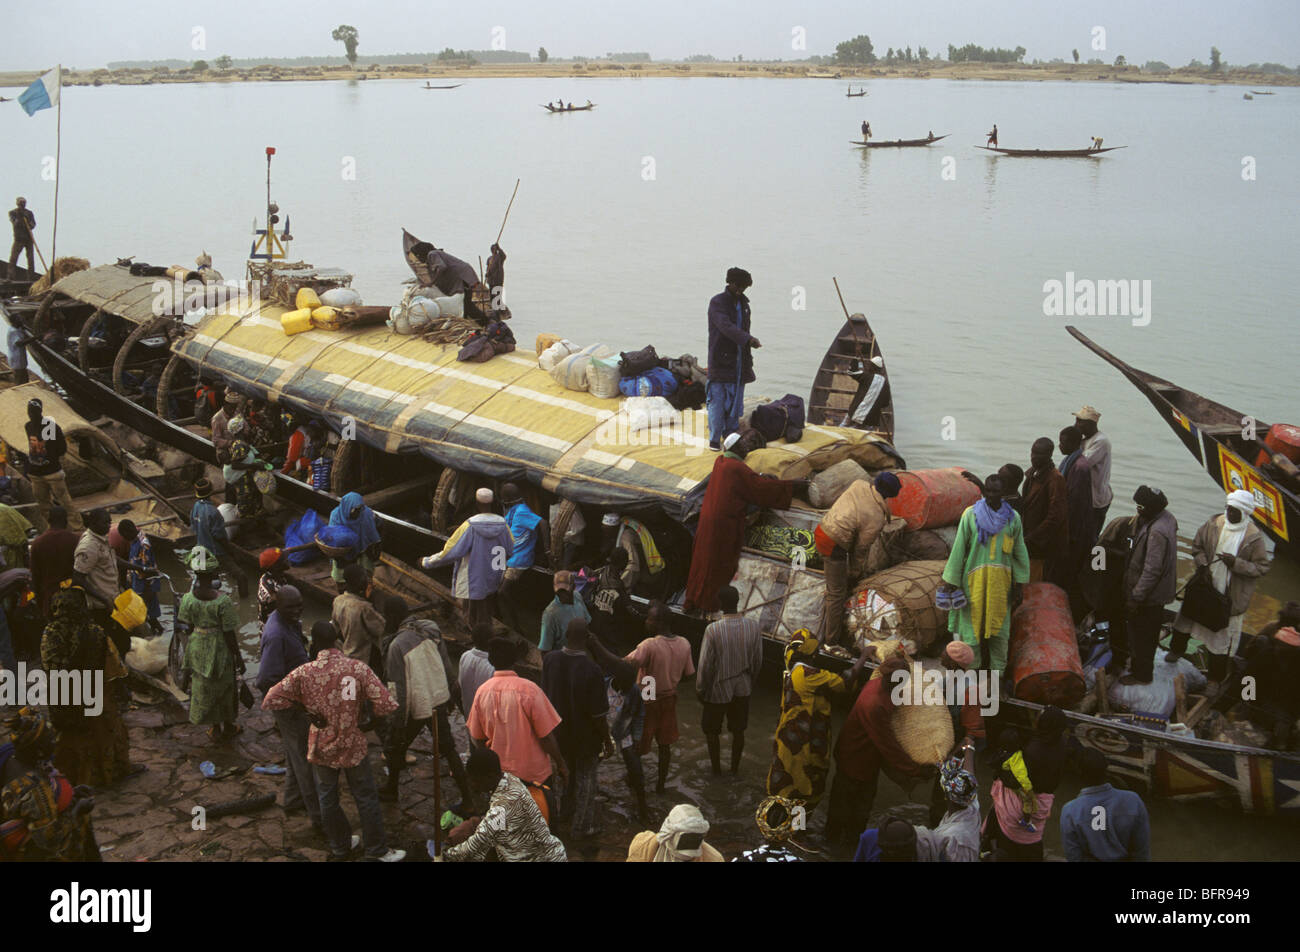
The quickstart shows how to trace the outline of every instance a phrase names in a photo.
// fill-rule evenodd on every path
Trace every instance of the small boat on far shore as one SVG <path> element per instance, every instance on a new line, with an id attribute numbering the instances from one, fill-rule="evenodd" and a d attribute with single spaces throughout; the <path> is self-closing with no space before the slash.
<path id="1" fill-rule="evenodd" d="M 846 98 L 854 98 L 865 97 L 868 91 L 864 88 L 862 88 L 856 93 L 852 91 L 852 87 L 850 87 L 846 93 Z"/>
<path id="2" fill-rule="evenodd" d="M 419 88 L 427 90 L 446 90 L 458 88 L 465 84 L 461 83 L 446 85 L 431 85 L 426 81 L 425 85 Z"/>
<path id="3" fill-rule="evenodd" d="M 591 103 L 581 106 L 574 106 L 570 105 L 562 108 L 557 108 L 550 104 L 541 104 L 543 108 L 547 109 L 551 114 L 584 111 L 589 111 L 595 108 L 597 104 Z"/>
<path id="4" fill-rule="evenodd" d="M 1275 95 L 1275 93 L 1270 91 L 1265 91 L 1251 90 L 1250 92 L 1254 95 Z"/>
<path id="5" fill-rule="evenodd" d="M 1097 156 L 1103 153 L 1125 148 L 1126 146 L 1095 148 L 1087 148 L 1067 150 L 1011 149 L 996 148 L 985 146 L 976 146 L 976 148 L 1011 157 L 1088 157 Z"/>
<path id="6" fill-rule="evenodd" d="M 918 147 L 927 146 L 948 137 L 950 133 L 938 136 L 931 135 L 923 138 L 873 141 L 850 140 L 852 145 L 862 148 L 885 148 Z"/>

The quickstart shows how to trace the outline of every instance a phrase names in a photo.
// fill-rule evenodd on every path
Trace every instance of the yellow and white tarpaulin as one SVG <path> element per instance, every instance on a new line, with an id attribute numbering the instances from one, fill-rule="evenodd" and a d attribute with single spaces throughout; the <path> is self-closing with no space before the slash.
<path id="1" fill-rule="evenodd" d="M 660 509 L 679 521 L 696 508 L 717 455 L 708 449 L 706 414 L 686 412 L 681 423 L 632 432 L 618 401 L 562 388 L 528 351 L 499 355 L 484 363 L 457 362 L 457 346 L 427 343 L 419 337 L 397 335 L 385 327 L 283 334 L 279 306 L 265 305 L 242 314 L 224 313 L 205 318 L 190 336 L 174 345 L 175 352 L 205 374 L 224 379 L 240 391 L 325 418 L 338 430 L 351 421 L 357 439 L 389 453 L 420 453 L 446 466 L 499 478 L 524 478 L 572 501 L 622 510 Z M 871 469 L 900 465 L 889 444 L 876 434 L 836 427 L 808 426 L 799 444 L 775 443 L 748 456 L 755 471 L 796 479 L 848 457 Z"/>

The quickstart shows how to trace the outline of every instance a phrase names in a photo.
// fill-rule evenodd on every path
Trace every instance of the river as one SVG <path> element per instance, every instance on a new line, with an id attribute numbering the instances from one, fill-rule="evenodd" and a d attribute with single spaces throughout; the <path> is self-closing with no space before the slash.
<path id="1" fill-rule="evenodd" d="M 227 277 L 241 277 L 254 217 L 265 213 L 265 146 L 275 146 L 272 195 L 293 227 L 292 258 L 350 269 L 368 303 L 395 303 L 409 274 L 401 255 L 401 227 L 475 262 L 494 239 L 516 178 L 523 180 L 502 240 L 515 333 L 524 346 L 543 330 L 628 351 L 653 342 L 662 354 L 705 353 L 704 308 L 733 264 L 751 270 L 758 392 L 806 394 L 823 352 L 843 319 L 830 278 L 837 275 L 850 310 L 867 314 L 889 364 L 897 417 L 896 443 L 911 467 L 959 464 L 990 473 L 1008 459 L 1026 465 L 1031 441 L 1066 426 L 1081 403 L 1094 404 L 1114 445 L 1114 513 L 1123 512 L 1141 482 L 1163 487 L 1185 537 L 1222 505 L 1219 491 L 1132 386 L 1063 332 L 1070 322 L 1131 363 L 1268 421 L 1297 420 L 1289 332 L 1297 314 L 1295 211 L 1300 182 L 1289 170 L 1300 150 L 1300 92 L 1242 101 L 1240 87 L 903 80 L 867 82 L 869 97 L 848 100 L 840 83 L 800 80 L 594 79 L 471 80 L 458 90 L 425 92 L 416 81 L 211 84 L 65 89 L 58 250 L 100 263 L 125 255 L 158 264 L 185 263 L 205 249 Z M 1241 816 L 1214 807 L 1152 803 L 1153 855 L 1163 859 L 1293 858 L 1300 842 L 1295 824 Z M 772 682 L 756 698 L 742 784 L 706 784 L 694 700 L 682 703 L 684 765 L 673 774 L 683 796 L 725 804 L 729 822 L 754 800 L 769 758 L 778 692 Z M 53 114 L 0 110 L 0 180 L 38 215 L 37 239 L 48 253 L 53 183 L 41 176 L 55 147 Z M 1145 314 L 1070 318 L 1045 315 L 1046 282 L 1074 279 L 1150 281 Z M 1003 147 L 1082 148 L 1095 134 L 1126 148 L 1099 158 L 1050 161 L 995 157 L 975 149 L 996 121 Z M 866 118 L 878 140 L 952 134 L 928 149 L 860 151 L 849 144 Z M 1280 561 L 1259 586 L 1265 600 L 1296 597 L 1300 570 Z M 599 106 L 597 110 L 552 116 L 537 106 L 556 97 Z M 878 808 L 902 796 L 883 781 Z M 1058 850 L 1053 822 L 1046 845 Z"/>

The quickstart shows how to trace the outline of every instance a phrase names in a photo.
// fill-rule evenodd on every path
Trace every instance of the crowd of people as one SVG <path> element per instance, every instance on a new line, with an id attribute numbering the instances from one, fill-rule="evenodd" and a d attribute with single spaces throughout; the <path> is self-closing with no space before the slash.
<path id="1" fill-rule="evenodd" d="M 555 570 L 552 596 L 535 631 L 526 631 L 518 600 L 526 573 L 552 552 L 549 524 L 514 483 L 476 491 L 476 510 L 421 567 L 453 566 L 452 591 L 474 644 L 454 662 L 440 626 L 373 584 L 381 543 L 375 515 L 356 491 L 344 494 L 327 522 L 356 540 L 331 566 L 338 592 L 328 617 L 303 630 L 303 600 L 281 547 L 263 551 L 255 597 L 261 629 L 256 685 L 285 748 L 284 810 L 305 813 L 335 859 L 403 860 L 406 854 L 389 843 L 381 803 L 401 803 L 411 747 L 425 730 L 458 791 L 429 849 L 437 861 L 558 861 L 602 833 L 598 775 L 600 761 L 619 756 L 643 831 L 628 844 L 629 862 L 720 861 L 723 854 L 705 840 L 711 826 L 697 805 L 677 804 L 655 831 L 642 758 L 655 751 L 655 795 L 665 796 L 679 738 L 678 695 L 693 678 L 712 775 L 724 775 L 722 733 L 729 734 L 728 773 L 741 774 L 752 697 L 763 667 L 763 638 L 734 586 L 748 507 L 787 508 L 808 483 L 754 474 L 737 430 L 745 384 L 753 379 L 747 272 L 734 268 L 710 306 L 710 436 L 718 453 L 700 513 L 685 601 L 686 612 L 708 615 L 697 658 L 662 600 L 637 615 L 623 583 L 627 550 L 608 546 L 593 571 Z M 886 471 L 853 484 L 822 517 L 814 537 L 825 564 L 826 593 L 819 630 L 796 631 L 784 650 L 778 723 L 756 823 L 764 841 L 737 861 L 797 861 L 814 854 L 865 861 L 1039 860 L 1067 758 L 1076 759 L 1086 787 L 1056 813 L 1067 859 L 1147 860 L 1150 825 L 1141 798 L 1108 784 L 1104 757 L 1071 748 L 1065 713 L 1048 706 L 1030 732 L 1005 729 L 991 740 L 972 702 L 952 707 L 954 745 L 939 764 L 916 764 L 894 736 L 895 686 L 912 659 L 864 647 L 846 670 L 834 671 L 823 648 L 845 643 L 844 606 L 853 564 L 887 526 L 900 479 Z M 1011 614 L 1023 584 L 1048 580 L 1065 590 L 1076 621 L 1088 612 L 1110 622 L 1111 671 L 1125 684 L 1150 683 L 1165 607 L 1176 599 L 1177 523 L 1161 490 L 1144 485 L 1134 494 L 1135 513 L 1111 519 L 1111 448 L 1094 407 L 1084 406 L 1058 435 L 1031 443 L 1027 470 L 1010 462 L 977 483 L 981 497 L 960 516 L 938 598 L 950 610 L 944 668 L 1001 672 L 1006 668 Z M 27 710 L 5 723 L 11 745 L 0 745 L 0 769 L 29 772 L 71 789 L 63 839 L 30 849 L 85 852 L 91 787 L 110 786 L 134 772 L 122 713 L 129 634 L 116 613 L 119 593 L 134 592 L 145 605 L 147 624 L 160 631 L 159 574 L 148 536 L 128 519 L 73 509 L 60 464 L 67 440 L 34 399 L 29 407 L 29 452 L 17 461 L 34 487 L 39 535 L 6 560 L 25 558 L 44 628 L 39 652 L 46 671 L 94 670 L 111 686 L 102 714 L 52 705 L 47 716 Z M 239 602 L 219 581 L 228 573 L 246 598 L 210 480 L 198 480 L 191 520 L 196 542 L 185 560 L 195 580 L 177 603 L 176 622 L 187 631 L 182 688 L 190 693 L 189 720 L 222 744 L 240 734 L 240 704 L 253 705 L 238 640 Z M 1215 620 L 1184 601 L 1167 661 L 1179 658 L 1194 637 L 1209 652 L 1212 690 L 1241 673 L 1242 619 L 1269 560 L 1250 492 L 1236 490 L 1195 535 L 1196 585 L 1219 596 L 1225 616 Z M 257 518 L 269 466 L 253 449 L 274 433 L 290 437 L 281 472 L 315 484 L 329 477 L 328 434 L 319 423 L 278 417 L 268 406 L 200 387 L 227 489 L 242 518 Z M 1285 744 L 1297 713 L 1300 607 L 1291 605 L 1243 651 L 1277 714 L 1276 737 Z M 870 826 L 882 772 L 907 792 L 929 788 L 929 827 L 890 815 Z M 989 811 L 980 819 L 976 750 L 992 767 Z M 361 822 L 357 836 L 340 804 L 344 778 Z M 451 724 L 463 716 L 470 746 L 462 759 Z M 836 698 L 850 701 L 838 738 L 831 738 Z M 827 798 L 823 836 L 812 836 L 807 821 Z M 527 648 L 519 634 L 541 651 L 540 671 L 525 671 Z M 372 770 L 367 733 L 379 738 L 383 771 Z M 14 666 L 8 637 L 0 641 L 0 666 Z M 1111 820 L 1101 828 L 1089 820 L 1099 806 Z"/>

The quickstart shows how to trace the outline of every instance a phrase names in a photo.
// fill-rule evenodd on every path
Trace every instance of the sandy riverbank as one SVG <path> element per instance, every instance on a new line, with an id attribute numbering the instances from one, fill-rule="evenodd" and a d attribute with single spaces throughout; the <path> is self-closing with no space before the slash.
<path id="1" fill-rule="evenodd" d="M 857 67 L 814 67 L 801 64 L 725 63 L 669 63 L 553 62 L 465 66 L 420 64 L 384 66 L 323 66 L 289 67 L 261 66 L 250 69 L 210 70 L 197 73 L 190 70 L 108 69 L 67 71 L 64 77 L 64 85 L 75 86 L 278 81 L 365 80 L 391 79 L 465 81 L 484 78 L 693 77 L 749 78 L 804 78 L 855 83 L 874 79 L 921 78 L 954 80 L 1159 83 L 1254 86 L 1300 86 L 1300 78 L 1235 70 L 1217 75 L 1207 70 L 1180 69 L 1162 73 L 1145 73 L 1135 66 L 1120 67 L 1076 64 L 982 64 L 976 63 Z M 37 72 L 0 72 L 0 86 L 25 86 L 36 80 Z"/>

